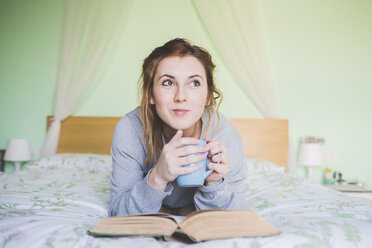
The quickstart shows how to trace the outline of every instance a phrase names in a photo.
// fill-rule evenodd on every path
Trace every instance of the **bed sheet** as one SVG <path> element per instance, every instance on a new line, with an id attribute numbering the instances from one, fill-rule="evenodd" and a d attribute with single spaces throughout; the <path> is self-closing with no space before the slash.
<path id="1" fill-rule="evenodd" d="M 188 245 L 176 242 L 163 242 L 148 237 L 126 238 L 95 238 L 86 234 L 87 230 L 94 226 L 102 218 L 107 216 L 107 208 L 110 194 L 109 181 L 111 170 L 111 160 L 110 156 L 84 155 L 62 155 L 56 159 L 28 164 L 28 169 L 10 174 L 0 173 L 0 247 L 147 247 L 167 247 L 171 248 L 186 247 L 278 247 L 369 247 L 372 242 L 372 201 L 366 199 L 350 197 L 307 180 L 270 170 L 250 170 L 244 186 L 246 197 L 246 208 L 255 210 L 268 221 L 282 231 L 281 235 L 258 238 L 244 238 L 217 240 Z"/>

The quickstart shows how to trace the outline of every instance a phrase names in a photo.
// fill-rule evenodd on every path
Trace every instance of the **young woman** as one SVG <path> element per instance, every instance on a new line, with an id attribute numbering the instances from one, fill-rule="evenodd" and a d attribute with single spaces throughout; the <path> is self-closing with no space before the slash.
<path id="1" fill-rule="evenodd" d="M 241 139 L 238 133 L 229 121 L 215 110 L 220 105 L 216 103 L 221 95 L 214 82 L 213 73 L 215 67 L 208 52 L 202 48 L 190 44 L 186 39 L 174 39 L 155 49 L 144 61 L 142 71 L 142 94 L 141 105 L 123 117 L 117 125 L 114 133 L 112 146 L 113 168 L 111 179 L 111 199 L 108 213 L 113 216 L 163 211 L 178 215 L 185 215 L 196 209 L 216 208 L 221 209 L 236 209 L 241 208 L 243 197 L 241 189 L 241 185 L 246 176 L 246 168 Z M 179 187 L 175 180 L 180 175 L 188 174 L 200 169 L 200 166 L 184 167 L 185 165 L 201 161 L 206 158 L 208 152 L 208 169 L 214 170 L 205 180 L 204 186 L 196 187 Z M 206 139 L 207 146 L 184 146 L 199 144 L 200 139 Z"/>

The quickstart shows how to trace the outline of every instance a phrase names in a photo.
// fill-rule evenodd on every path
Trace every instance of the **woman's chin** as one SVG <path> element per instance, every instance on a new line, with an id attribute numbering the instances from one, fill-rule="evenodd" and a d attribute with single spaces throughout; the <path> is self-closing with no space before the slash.
<path id="1" fill-rule="evenodd" d="M 193 126 L 191 125 L 185 125 L 185 123 L 170 123 L 172 124 L 167 124 L 167 127 L 172 130 L 174 131 L 179 130 L 183 130 L 183 131 L 187 130 Z"/>
<path id="2" fill-rule="evenodd" d="M 174 125 L 176 126 L 172 126 L 170 127 L 174 130 L 183 130 L 184 131 L 190 128 L 189 126 L 179 125 Z"/>

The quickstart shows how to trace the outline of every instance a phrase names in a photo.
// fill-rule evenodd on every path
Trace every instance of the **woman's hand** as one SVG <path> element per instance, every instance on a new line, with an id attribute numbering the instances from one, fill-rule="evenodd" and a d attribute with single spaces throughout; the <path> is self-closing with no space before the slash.
<path id="1" fill-rule="evenodd" d="M 148 179 L 150 184 L 154 187 L 164 191 L 168 183 L 175 180 L 178 176 L 195 172 L 201 168 L 200 164 L 190 167 L 184 167 L 184 165 L 196 163 L 206 158 L 206 153 L 208 150 L 207 146 L 191 146 L 183 147 L 186 145 L 195 145 L 199 144 L 200 140 L 195 138 L 187 137 L 182 138 L 183 130 L 178 130 L 174 137 L 165 145 L 164 145 L 163 149 L 155 166 L 151 172 Z M 192 154 L 196 155 L 190 156 L 186 156 Z M 201 154 L 196 154 L 197 153 L 203 153 Z"/>
<path id="2" fill-rule="evenodd" d="M 209 158 L 207 164 L 208 169 L 215 170 L 206 178 L 205 182 L 205 185 L 210 185 L 214 184 L 218 182 L 226 176 L 230 168 L 230 156 L 226 146 L 219 141 L 217 140 L 211 141 L 209 138 L 205 139 L 209 148 Z"/>

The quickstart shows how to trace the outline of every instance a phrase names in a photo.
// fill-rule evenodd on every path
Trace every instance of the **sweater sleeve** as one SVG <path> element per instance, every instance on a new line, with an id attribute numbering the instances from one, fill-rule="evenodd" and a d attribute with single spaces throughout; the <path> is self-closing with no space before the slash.
<path id="1" fill-rule="evenodd" d="M 201 186 L 195 194 L 194 199 L 196 209 L 208 209 L 212 208 L 221 209 L 240 209 L 244 208 L 244 193 L 242 187 L 247 174 L 247 168 L 244 155 L 241 137 L 237 131 L 233 128 L 222 131 L 224 132 L 217 139 L 226 146 L 230 154 L 230 169 L 227 175 L 218 183 L 208 186 Z"/>
<path id="2" fill-rule="evenodd" d="M 110 181 L 111 191 L 111 198 L 109 206 L 109 215 L 113 216 L 134 214 L 154 212 L 158 212 L 161 207 L 163 199 L 173 191 L 170 183 L 166 188 L 165 192 L 152 187 L 148 182 L 148 176 L 150 172 L 143 163 L 146 155 L 146 151 L 141 140 L 141 134 L 136 130 L 135 125 L 128 117 L 124 116 L 117 125 L 114 132 L 111 150 L 113 162 L 113 170 Z"/>

